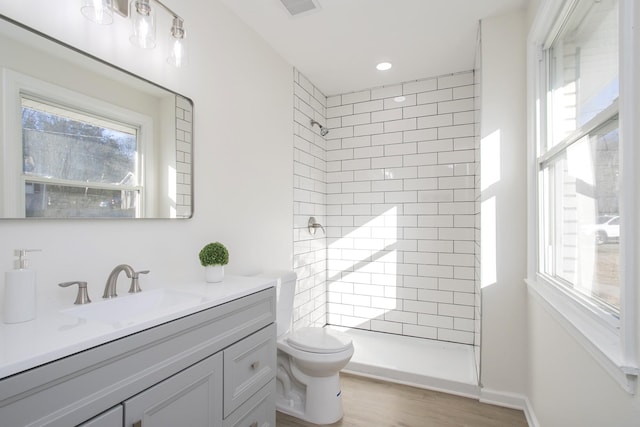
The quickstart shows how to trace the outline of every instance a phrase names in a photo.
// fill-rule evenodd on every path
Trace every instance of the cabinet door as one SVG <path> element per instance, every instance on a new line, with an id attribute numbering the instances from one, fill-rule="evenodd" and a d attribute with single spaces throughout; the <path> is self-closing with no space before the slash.
<path id="1" fill-rule="evenodd" d="M 93 418 L 86 422 L 79 425 L 78 427 L 123 427 L 123 408 L 121 404 Z"/>
<path id="2" fill-rule="evenodd" d="M 124 427 L 222 427 L 222 354 L 218 353 L 180 372 L 143 392 L 124 402 L 125 420 Z"/>

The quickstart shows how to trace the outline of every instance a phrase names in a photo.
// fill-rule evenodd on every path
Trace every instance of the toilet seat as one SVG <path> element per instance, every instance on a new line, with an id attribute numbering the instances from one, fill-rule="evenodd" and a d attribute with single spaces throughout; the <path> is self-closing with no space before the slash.
<path id="1" fill-rule="evenodd" d="M 312 353 L 327 354 L 339 353 L 352 347 L 352 341 L 349 336 L 338 331 L 331 330 L 326 328 L 310 327 L 305 327 L 289 333 L 287 340 L 288 344 L 292 347 L 299 350 Z"/>

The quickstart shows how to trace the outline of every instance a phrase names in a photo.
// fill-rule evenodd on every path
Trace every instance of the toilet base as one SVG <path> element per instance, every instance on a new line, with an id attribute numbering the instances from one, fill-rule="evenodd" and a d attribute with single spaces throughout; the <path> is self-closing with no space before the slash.
<path id="1" fill-rule="evenodd" d="M 307 378 L 306 390 L 299 387 L 292 387 L 289 391 L 288 396 L 284 396 L 279 387 L 276 399 L 276 409 L 281 412 L 314 424 L 331 424 L 340 420 L 343 416 L 343 412 L 342 399 L 340 387 L 339 373 L 327 377 Z"/>

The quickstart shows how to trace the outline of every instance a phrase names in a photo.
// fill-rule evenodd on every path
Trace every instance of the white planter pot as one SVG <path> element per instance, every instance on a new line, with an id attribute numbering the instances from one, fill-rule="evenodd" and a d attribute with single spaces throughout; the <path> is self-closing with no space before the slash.
<path id="1" fill-rule="evenodd" d="M 211 283 L 215 283 L 223 281 L 224 277 L 224 266 L 220 265 L 205 266 L 205 278 L 206 282 Z"/>

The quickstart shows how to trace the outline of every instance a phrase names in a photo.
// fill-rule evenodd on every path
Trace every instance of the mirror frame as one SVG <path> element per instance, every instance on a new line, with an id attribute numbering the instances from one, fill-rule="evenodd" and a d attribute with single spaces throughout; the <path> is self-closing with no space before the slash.
<path id="1" fill-rule="evenodd" d="M 12 25 L 19 31 L 25 31 L 43 40 L 45 44 L 52 43 L 60 47 L 74 56 L 74 61 L 68 61 L 73 65 L 75 58 L 91 67 L 98 66 L 109 72 L 116 72 L 119 76 L 116 80 L 127 79 L 138 84 L 147 85 L 155 90 L 160 90 L 174 96 L 176 109 L 181 102 L 185 102 L 190 108 L 190 131 L 185 131 L 185 141 L 178 140 L 177 136 L 173 139 L 175 158 L 181 142 L 188 145 L 183 152 L 188 161 L 183 162 L 182 165 L 188 164 L 188 172 L 180 173 L 177 165 L 175 172 L 175 185 L 188 190 L 182 195 L 184 203 L 178 204 L 176 200 L 175 216 L 166 215 L 162 216 L 131 218 L 107 217 L 9 217 L 0 212 L 0 219 L 37 220 L 59 219 L 66 220 L 86 220 L 97 219 L 101 220 L 110 219 L 120 220 L 133 219 L 189 219 L 193 217 L 194 210 L 194 103 L 190 98 L 131 72 L 84 51 L 4 15 L 0 13 L 0 25 Z M 176 110 L 176 123 L 172 126 L 177 134 L 179 130 L 177 112 Z M 0 178 L 0 186 L 6 185 L 4 173 Z M 185 212 L 181 215 L 177 211 L 177 207 L 182 207 Z M 8 142 L 0 141 L 0 146 Z M 109 73 L 102 72 L 103 76 Z"/>

